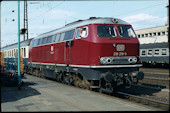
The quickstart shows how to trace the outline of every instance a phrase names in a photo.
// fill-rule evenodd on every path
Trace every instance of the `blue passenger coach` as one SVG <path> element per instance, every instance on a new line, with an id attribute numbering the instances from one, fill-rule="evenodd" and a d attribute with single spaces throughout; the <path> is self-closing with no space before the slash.
<path id="1" fill-rule="evenodd" d="M 4 52 L 4 60 L 5 66 L 9 69 L 15 69 L 17 68 L 18 54 L 18 43 L 13 43 L 15 44 L 8 45 L 4 47 L 1 48 L 1 52 Z M 22 41 L 20 43 L 20 50 L 23 60 L 24 68 L 25 70 L 28 62 L 29 52 L 30 41 L 31 43 L 32 38 L 24 41 Z"/>

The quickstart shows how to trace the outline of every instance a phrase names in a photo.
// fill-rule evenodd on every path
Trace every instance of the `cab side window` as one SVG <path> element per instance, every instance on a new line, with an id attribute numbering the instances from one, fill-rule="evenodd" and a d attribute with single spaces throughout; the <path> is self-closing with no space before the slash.
<path id="1" fill-rule="evenodd" d="M 76 34 L 76 39 L 85 38 L 88 36 L 88 27 L 81 27 L 83 28 L 78 28 Z"/>

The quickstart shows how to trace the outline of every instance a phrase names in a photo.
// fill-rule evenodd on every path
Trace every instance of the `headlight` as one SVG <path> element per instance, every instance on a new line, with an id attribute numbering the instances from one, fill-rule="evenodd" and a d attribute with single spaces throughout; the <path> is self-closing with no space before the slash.
<path id="1" fill-rule="evenodd" d="M 112 62 L 111 58 L 107 58 L 106 62 L 107 60 L 107 64 L 111 64 Z"/>
<path id="2" fill-rule="evenodd" d="M 128 59 L 129 63 L 133 63 L 133 59 L 131 57 Z"/>
<path id="3" fill-rule="evenodd" d="M 106 58 L 102 57 L 101 59 L 100 57 L 100 63 L 102 64 L 106 64 L 107 60 L 106 62 Z"/>
<path id="4" fill-rule="evenodd" d="M 133 57 L 131 57 L 128 59 L 129 63 L 135 64 L 137 62 L 137 58 L 135 57 L 131 58 Z"/>
<path id="5" fill-rule="evenodd" d="M 133 59 L 133 63 L 136 63 L 137 62 L 137 58 L 135 56 Z"/>
<path id="6" fill-rule="evenodd" d="M 112 59 L 109 57 L 104 57 L 100 58 L 100 63 L 103 64 L 111 64 L 112 63 Z"/>

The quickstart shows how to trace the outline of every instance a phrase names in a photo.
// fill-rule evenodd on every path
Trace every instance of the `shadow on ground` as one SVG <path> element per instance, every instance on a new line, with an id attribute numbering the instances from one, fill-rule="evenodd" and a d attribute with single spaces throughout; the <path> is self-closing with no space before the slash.
<path id="1" fill-rule="evenodd" d="M 18 86 L 8 86 L 1 84 L 1 104 L 6 102 L 10 102 L 19 100 L 30 96 L 40 95 L 40 92 L 35 89 L 34 89 L 29 86 L 34 85 L 36 85 L 36 83 L 32 82 L 24 82 L 24 83 L 20 90 L 19 91 Z"/>

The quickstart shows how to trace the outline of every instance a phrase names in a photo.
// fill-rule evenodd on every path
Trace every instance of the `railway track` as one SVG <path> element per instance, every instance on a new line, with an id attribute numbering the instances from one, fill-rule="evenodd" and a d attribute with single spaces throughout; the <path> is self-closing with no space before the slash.
<path id="1" fill-rule="evenodd" d="M 134 86 L 140 88 L 142 87 L 144 89 L 148 89 L 146 90 L 142 90 L 140 89 L 142 92 L 146 94 L 146 95 L 138 93 L 138 90 L 135 91 L 137 92 L 131 92 L 129 91 L 134 91 L 134 89 L 129 89 L 128 91 L 124 91 L 122 90 L 112 93 L 106 90 L 102 90 L 104 91 L 101 93 L 100 91 L 96 90 L 92 90 L 93 92 L 98 93 L 99 93 L 103 95 L 112 96 L 117 97 L 123 99 L 128 99 L 126 100 L 131 101 L 142 104 L 154 107 L 159 108 L 166 111 L 169 110 L 169 97 L 168 99 L 156 97 L 157 96 L 149 96 L 151 95 L 146 93 L 148 92 L 147 90 L 150 90 L 150 92 L 154 92 L 156 89 L 157 93 L 159 91 L 161 91 L 161 89 L 152 87 L 149 87 L 141 85 L 137 85 L 133 84 L 132 86 Z"/>
<path id="2" fill-rule="evenodd" d="M 110 93 L 112 92 L 106 91 L 102 93 L 108 94 L 112 96 L 119 97 L 117 98 L 127 99 L 127 100 L 142 104 L 147 105 L 154 107 L 159 108 L 163 110 L 169 110 L 169 97 L 165 96 L 167 97 L 161 96 L 163 97 L 158 97 L 153 93 L 160 92 L 161 92 L 161 89 L 148 86 L 133 84 L 132 85 L 133 88 L 132 88 L 125 90 L 120 90 L 112 94 Z M 169 95 L 169 94 L 170 93 L 166 94 Z"/>
<path id="3" fill-rule="evenodd" d="M 165 110 L 169 110 L 169 103 L 162 101 L 152 99 L 140 96 L 138 96 L 126 93 L 122 92 L 117 92 L 119 95 L 120 98 L 120 95 L 127 99 L 132 100 L 130 101 L 134 101 L 138 103 L 142 103 L 146 105 L 149 105 L 154 107 L 158 107 Z"/>
<path id="4" fill-rule="evenodd" d="M 169 70 L 167 69 L 162 69 L 158 68 L 160 69 L 146 68 L 140 68 L 140 71 L 143 71 L 145 75 L 144 74 L 144 79 L 138 82 L 144 85 L 150 86 L 149 85 L 152 87 L 155 87 L 162 88 L 160 87 L 169 88 L 169 81 L 170 79 L 169 74 Z"/>

